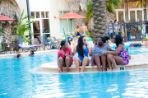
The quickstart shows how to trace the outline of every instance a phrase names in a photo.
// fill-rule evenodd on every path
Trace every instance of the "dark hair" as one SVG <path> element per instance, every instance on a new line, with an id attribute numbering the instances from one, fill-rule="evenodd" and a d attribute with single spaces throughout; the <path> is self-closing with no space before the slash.
<path id="1" fill-rule="evenodd" d="M 120 35 L 116 35 L 115 39 L 115 43 L 117 47 L 122 44 L 123 44 L 123 37 Z"/>
<path id="2" fill-rule="evenodd" d="M 106 43 L 106 41 L 105 37 L 100 37 L 103 43 Z"/>
<path id="3" fill-rule="evenodd" d="M 70 45 L 71 45 L 72 40 L 73 42 L 73 37 L 68 37 L 67 40 Z"/>
<path id="4" fill-rule="evenodd" d="M 105 42 L 105 44 L 107 40 L 108 41 L 110 39 L 109 36 L 104 36 Z"/>
<path id="5" fill-rule="evenodd" d="M 30 52 L 30 56 L 34 56 L 34 50 L 31 50 Z"/>
<path id="6" fill-rule="evenodd" d="M 78 30 L 79 26 L 79 25 L 77 25 L 76 27 Z"/>
<path id="7" fill-rule="evenodd" d="M 21 54 L 17 54 L 16 57 L 16 58 L 20 58 L 21 56 Z"/>
<path id="8" fill-rule="evenodd" d="M 105 37 L 99 37 L 98 40 L 101 39 L 102 42 L 105 43 L 106 43 L 106 41 Z"/>
<path id="9" fill-rule="evenodd" d="M 111 33 L 110 38 L 113 39 L 115 35 L 116 37 L 116 34 L 115 33 Z"/>
<path id="10" fill-rule="evenodd" d="M 84 56 L 84 52 L 83 47 L 84 44 L 83 41 L 84 36 L 80 36 L 78 40 L 78 44 L 76 48 L 78 53 L 80 56 Z"/>
<path id="11" fill-rule="evenodd" d="M 66 41 L 67 40 L 62 40 L 60 44 L 61 48 L 60 46 L 60 49 L 65 45 Z"/>

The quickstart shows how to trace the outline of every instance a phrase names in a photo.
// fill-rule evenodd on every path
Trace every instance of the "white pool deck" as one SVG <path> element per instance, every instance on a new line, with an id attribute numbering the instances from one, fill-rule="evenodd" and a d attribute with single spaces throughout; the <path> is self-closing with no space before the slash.
<path id="1" fill-rule="evenodd" d="M 144 68 L 148 68 L 148 54 L 144 55 L 142 54 L 138 54 L 140 55 L 131 55 L 131 59 L 129 64 L 125 66 L 125 70 L 137 69 Z M 58 69 L 57 62 L 50 62 L 52 63 L 47 63 L 43 64 L 39 67 L 33 69 L 33 72 L 37 73 L 35 72 L 42 72 L 40 73 L 44 72 L 42 73 L 58 72 L 57 69 Z M 98 71 L 97 70 L 96 66 L 87 66 L 86 68 L 86 72 L 94 71 Z M 76 72 L 76 66 L 74 65 L 72 65 L 71 69 L 70 67 L 70 72 Z"/>

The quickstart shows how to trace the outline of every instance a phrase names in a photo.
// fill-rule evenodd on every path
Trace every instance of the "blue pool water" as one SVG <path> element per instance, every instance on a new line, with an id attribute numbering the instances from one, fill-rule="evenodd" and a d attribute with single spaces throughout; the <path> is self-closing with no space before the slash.
<path id="1" fill-rule="evenodd" d="M 142 54 L 148 54 L 148 48 L 144 47 L 130 47 L 130 43 L 125 43 L 125 48 L 128 50 L 129 54 L 133 55 Z M 111 47 L 114 51 L 116 49 L 116 45 L 114 44 L 112 44 Z"/>
<path id="2" fill-rule="evenodd" d="M 144 47 L 132 47 L 128 48 L 128 50 L 129 54 L 133 55 L 142 54 L 148 54 L 148 48 Z"/>
<path id="3" fill-rule="evenodd" d="M 28 56 L 17 59 L 12 57 L 6 58 L 0 58 L 0 98 L 148 98 L 148 69 L 142 70 L 132 71 L 118 72 L 98 73 L 94 73 L 72 74 L 41 74 L 33 73 L 31 72 L 32 68 L 38 67 L 42 64 L 47 63 L 53 61 L 55 61 L 56 55 L 54 54 L 39 54 L 33 57 L 28 57 Z M 48 66 L 52 66 L 54 65 L 50 65 Z M 137 51 L 139 50 L 138 48 Z M 137 52 L 132 52 L 135 53 Z"/>

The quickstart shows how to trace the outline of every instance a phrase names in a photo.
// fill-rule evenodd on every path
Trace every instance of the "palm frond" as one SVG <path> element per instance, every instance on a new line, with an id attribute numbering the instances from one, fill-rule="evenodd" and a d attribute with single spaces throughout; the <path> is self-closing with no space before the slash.
<path id="1" fill-rule="evenodd" d="M 29 22 L 27 19 L 27 16 L 24 15 L 24 11 L 23 11 L 18 21 L 18 24 L 16 26 L 16 31 L 18 32 L 16 32 L 18 36 L 22 37 L 23 39 L 25 32 L 29 32 L 31 29 L 29 25 L 31 25 L 29 24 L 33 22 Z"/>
<path id="2" fill-rule="evenodd" d="M 108 11 L 112 13 L 116 10 L 115 9 L 119 7 L 119 5 L 120 7 L 123 1 L 121 0 L 110 0 L 108 1 L 106 6 Z"/>
<path id="3" fill-rule="evenodd" d="M 87 10 L 86 15 L 86 19 L 85 20 L 87 24 L 91 19 L 93 16 L 93 4 L 92 0 L 89 0 L 87 4 Z"/>

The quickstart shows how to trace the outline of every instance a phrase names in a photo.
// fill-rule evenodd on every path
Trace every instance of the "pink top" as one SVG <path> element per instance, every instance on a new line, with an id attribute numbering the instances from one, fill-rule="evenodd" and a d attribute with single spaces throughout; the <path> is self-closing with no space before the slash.
<path id="1" fill-rule="evenodd" d="M 67 48 L 66 51 L 62 50 L 59 50 L 58 53 L 58 58 L 61 57 L 64 59 L 65 57 L 65 55 L 70 55 L 71 53 L 71 48 Z"/>

